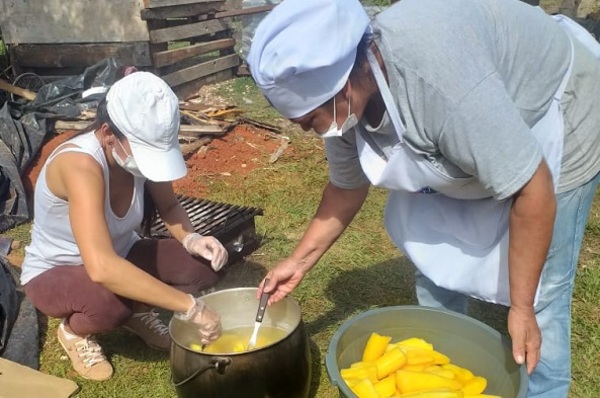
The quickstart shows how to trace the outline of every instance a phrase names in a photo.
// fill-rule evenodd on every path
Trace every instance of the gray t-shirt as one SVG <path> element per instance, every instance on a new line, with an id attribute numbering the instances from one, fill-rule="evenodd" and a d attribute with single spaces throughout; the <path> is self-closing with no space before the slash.
<path id="1" fill-rule="evenodd" d="M 416 150 L 434 159 L 436 165 L 455 177 L 476 176 L 483 187 L 491 191 L 496 199 L 504 199 L 514 194 L 529 181 L 541 161 L 542 152 L 530 129 L 545 113 L 569 66 L 571 49 L 568 37 L 557 23 L 540 9 L 518 1 L 506 0 L 403 0 L 378 15 L 372 25 L 382 33 L 377 42 L 386 66 L 391 90 L 406 128 L 404 139 Z M 572 74 L 562 100 L 565 128 L 564 150 L 558 191 L 563 192 L 575 188 L 590 180 L 600 169 L 600 63 L 579 43 L 574 40 L 574 61 Z M 368 126 L 363 119 L 355 131 L 338 138 L 327 138 L 325 145 L 330 168 L 330 181 L 338 187 L 352 189 L 368 183 L 358 160 L 355 133 L 367 136 L 385 154 L 398 140 L 386 114 L 380 126 Z"/>

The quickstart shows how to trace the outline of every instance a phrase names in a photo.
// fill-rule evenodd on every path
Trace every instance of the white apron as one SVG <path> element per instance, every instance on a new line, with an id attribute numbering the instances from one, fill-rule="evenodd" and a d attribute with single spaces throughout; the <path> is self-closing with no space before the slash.
<path id="1" fill-rule="evenodd" d="M 392 123 L 399 139 L 388 159 L 384 159 L 370 147 L 360 133 L 356 133 L 358 152 L 362 168 L 372 184 L 390 190 L 385 213 L 385 225 L 392 240 L 410 259 L 421 272 L 438 286 L 486 301 L 510 306 L 510 297 L 508 273 L 508 221 L 512 200 L 499 201 L 491 198 L 490 192 L 484 189 L 474 177 L 462 178 L 451 177 L 438 169 L 423 155 L 417 153 L 402 139 L 405 129 L 388 85 L 374 56 L 369 51 L 368 58 Z M 558 184 L 563 146 L 564 123 L 560 103 L 561 98 L 569 78 L 573 62 L 573 48 L 570 65 L 560 85 L 546 114 L 530 130 L 540 144 L 553 177 L 555 188 Z M 560 15 L 560 24 L 579 24 Z"/>

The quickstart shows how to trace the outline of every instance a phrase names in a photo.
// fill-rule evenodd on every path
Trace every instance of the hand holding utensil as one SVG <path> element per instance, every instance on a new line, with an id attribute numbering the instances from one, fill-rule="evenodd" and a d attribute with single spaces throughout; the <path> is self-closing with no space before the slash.
<path id="1" fill-rule="evenodd" d="M 259 303 L 259 305 L 255 321 L 254 329 L 251 337 L 247 346 L 247 350 L 254 349 L 256 346 L 258 331 L 262 322 L 267 306 L 268 301 L 270 293 L 264 292 L 263 290 Z M 268 283 L 269 279 L 267 278 L 265 281 L 265 285 Z"/>

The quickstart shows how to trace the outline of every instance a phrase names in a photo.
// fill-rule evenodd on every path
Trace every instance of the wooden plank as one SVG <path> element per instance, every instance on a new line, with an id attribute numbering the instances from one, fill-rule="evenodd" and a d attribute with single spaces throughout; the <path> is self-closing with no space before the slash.
<path id="1" fill-rule="evenodd" d="M 207 76 L 214 73 L 237 66 L 239 63 L 239 56 L 236 54 L 232 54 L 227 56 L 204 62 L 194 66 L 180 70 L 162 77 L 168 84 L 172 87 L 203 77 Z"/>
<path id="2" fill-rule="evenodd" d="M 233 77 L 233 73 L 232 69 L 226 69 L 221 71 L 180 85 L 173 88 L 175 92 L 180 99 L 187 99 L 194 98 L 198 96 L 198 91 L 202 86 L 216 83 L 228 80 Z"/>
<path id="3" fill-rule="evenodd" d="M 172 7 L 153 9 L 145 9 L 141 11 L 141 16 L 142 20 L 159 19 L 176 18 L 196 16 L 204 14 L 209 16 L 212 18 L 223 18 L 247 15 L 270 11 L 278 4 L 272 4 L 247 8 L 243 8 L 230 10 L 224 10 L 222 3 L 213 2 L 213 3 L 196 4 L 188 6 L 178 7 Z"/>
<path id="4" fill-rule="evenodd" d="M 171 50 L 159 52 L 153 54 L 153 60 L 154 66 L 158 68 L 173 64 L 187 58 L 204 54 L 216 50 L 233 47 L 235 45 L 235 41 L 230 38 L 195 44 L 187 47 Z"/>
<path id="5" fill-rule="evenodd" d="M 54 129 L 62 131 L 70 130 L 81 131 L 85 129 L 90 126 L 94 122 L 86 121 L 72 121 L 56 120 L 54 124 Z"/>
<path id="6" fill-rule="evenodd" d="M 180 125 L 180 129 L 179 132 L 182 137 L 197 137 L 201 135 L 220 135 L 224 134 L 223 129 L 218 126 L 206 125 Z M 71 130 L 80 131 L 85 129 L 91 125 L 92 121 L 74 121 L 56 120 L 54 127 L 55 130 Z"/>
<path id="7" fill-rule="evenodd" d="M 209 20 L 185 25 L 154 30 L 149 32 L 150 40 L 153 43 L 165 42 L 179 40 L 203 35 L 210 34 L 229 29 L 230 25 L 228 20 L 220 19 L 216 20 Z"/>
<path id="8" fill-rule="evenodd" d="M 214 16 L 216 18 L 222 18 L 239 16 L 271 11 L 278 4 L 269 4 L 271 5 L 260 6 L 228 11 L 216 12 Z"/>
<path id="9" fill-rule="evenodd" d="M 174 6 L 182 5 L 186 5 L 200 3 L 205 3 L 215 1 L 213 0 L 144 0 L 144 8 L 154 8 Z"/>
<path id="10" fill-rule="evenodd" d="M 36 97 L 36 93 L 26 89 L 12 85 L 5 81 L 1 79 L 0 80 L 0 90 L 3 90 L 20 96 L 30 101 L 33 101 Z"/>
<path id="11" fill-rule="evenodd" d="M 148 33 L 146 23 L 140 17 L 141 0 L 94 0 L 93 2 L 77 0 L 45 0 L 41 1 L 9 0 L 0 0 L 0 28 L 2 32 L 4 41 L 9 44 L 90 43 L 113 42 L 135 42 L 148 40 Z"/>
<path id="12" fill-rule="evenodd" d="M 180 135 L 184 137 L 196 137 L 202 135 L 223 135 L 224 133 L 223 129 L 219 126 L 211 125 L 180 125 Z"/>
<path id="13" fill-rule="evenodd" d="M 105 58 L 113 57 L 119 60 L 123 65 L 152 66 L 148 42 L 141 42 L 139 43 L 75 44 L 60 44 L 56 45 L 44 44 L 26 44 L 11 46 L 11 51 L 13 58 L 23 67 L 46 68 L 85 67 L 95 64 Z"/>
<path id="14" fill-rule="evenodd" d="M 217 13 L 215 12 L 224 11 L 224 0 L 215 0 L 205 3 L 199 3 L 186 5 L 166 7 L 151 9 L 144 9 L 140 11 L 142 20 L 177 18 L 196 16 L 202 14 Z"/>
<path id="15" fill-rule="evenodd" d="M 181 144 L 180 146 L 182 154 L 185 158 L 192 154 L 197 152 L 200 148 L 208 144 L 212 141 L 212 138 L 208 137 L 204 137 L 204 138 L 197 139 L 191 143 L 187 144 Z"/>

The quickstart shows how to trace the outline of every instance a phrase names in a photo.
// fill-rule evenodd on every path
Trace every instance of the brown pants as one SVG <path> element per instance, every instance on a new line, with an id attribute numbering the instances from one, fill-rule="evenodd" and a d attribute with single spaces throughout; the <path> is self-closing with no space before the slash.
<path id="1" fill-rule="evenodd" d="M 49 317 L 68 318 L 71 329 L 78 335 L 96 334 L 112 330 L 126 322 L 132 316 L 134 301 L 117 295 L 91 280 L 83 266 L 58 266 L 39 275 L 27 283 L 24 288 L 26 294 L 36 308 Z M 125 258 L 141 269 L 167 284 L 187 293 L 194 293 L 214 286 L 219 279 L 219 275 L 213 271 L 207 261 L 190 256 L 180 243 L 173 239 L 144 239 L 137 242 Z"/>

